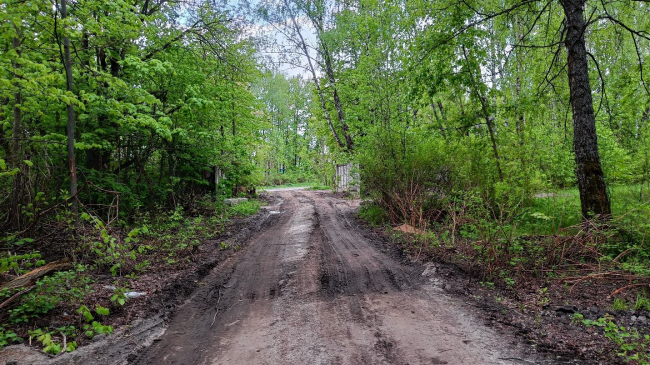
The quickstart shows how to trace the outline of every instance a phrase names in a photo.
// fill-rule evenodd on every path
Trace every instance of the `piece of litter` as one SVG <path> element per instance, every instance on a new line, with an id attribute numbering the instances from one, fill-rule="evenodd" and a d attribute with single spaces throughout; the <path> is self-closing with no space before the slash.
<path id="1" fill-rule="evenodd" d="M 123 294 L 128 298 L 135 298 L 139 297 L 144 296 L 148 293 L 145 292 L 128 292 Z"/>

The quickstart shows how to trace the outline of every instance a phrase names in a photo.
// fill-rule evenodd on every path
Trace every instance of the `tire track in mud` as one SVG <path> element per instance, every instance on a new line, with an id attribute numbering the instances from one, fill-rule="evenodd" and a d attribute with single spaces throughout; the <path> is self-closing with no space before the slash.
<path id="1" fill-rule="evenodd" d="M 280 214 L 275 223 L 265 227 L 250 239 L 249 245 L 228 261 L 218 266 L 199 284 L 199 288 L 177 312 L 162 336 L 154 341 L 152 345 L 129 362 L 133 364 L 197 364 L 204 358 L 214 338 L 217 319 L 221 319 L 226 313 L 231 317 L 239 317 L 246 313 L 249 306 L 259 300 L 265 300 L 280 295 L 277 285 L 275 264 L 277 260 L 279 246 L 264 244 L 273 240 L 276 235 L 276 229 L 285 227 L 289 222 L 295 207 L 291 202 L 280 204 L 286 214 Z"/>
<path id="2" fill-rule="evenodd" d="M 505 345 L 507 339 L 476 323 L 475 319 L 434 286 L 424 281 L 421 274 L 423 267 L 403 265 L 376 248 L 364 237 L 350 218 L 357 202 L 339 199 L 325 193 L 302 191 L 276 192 L 283 200 L 282 206 L 272 208 L 281 212 L 276 220 L 253 236 L 243 250 L 204 279 L 196 292 L 177 313 L 162 336 L 131 362 L 135 364 L 219 364 L 227 365 L 281 364 L 513 364 L 503 358 L 523 356 L 516 350 Z"/>

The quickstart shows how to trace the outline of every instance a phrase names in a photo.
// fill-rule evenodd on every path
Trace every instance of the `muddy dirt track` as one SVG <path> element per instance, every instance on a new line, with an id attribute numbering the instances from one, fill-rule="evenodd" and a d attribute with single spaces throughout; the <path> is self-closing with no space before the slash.
<path id="1" fill-rule="evenodd" d="M 337 198 L 328 193 L 309 191 L 281 191 L 272 193 L 277 198 L 275 205 L 265 207 L 267 220 L 238 253 L 221 264 L 199 283 L 198 289 L 177 312 L 161 336 L 149 346 L 130 358 L 131 364 L 200 364 L 229 365 L 280 364 L 525 364 L 533 357 L 512 344 L 513 340 L 486 327 L 465 308 L 442 290 L 436 278 L 421 275 L 426 267 L 415 265 L 405 265 L 363 235 L 352 217 L 357 201 Z"/>

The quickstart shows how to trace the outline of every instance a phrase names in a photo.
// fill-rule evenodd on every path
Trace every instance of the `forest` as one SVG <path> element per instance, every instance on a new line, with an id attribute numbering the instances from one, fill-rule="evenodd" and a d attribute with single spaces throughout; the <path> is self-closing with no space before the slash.
<path id="1" fill-rule="evenodd" d="M 148 273 L 183 267 L 203 241 L 238 217 L 256 213 L 262 203 L 254 198 L 267 186 L 301 185 L 337 188 L 336 165 L 351 163 L 358 179 L 361 219 L 393 236 L 395 226 L 405 225 L 411 233 L 392 237 L 411 257 L 435 257 L 456 264 L 487 285 L 510 289 L 529 280 L 558 280 L 567 288 L 592 282 L 609 289 L 608 303 L 615 309 L 650 310 L 650 67 L 650 5 L 647 1 L 614 0 L 271 0 L 249 1 L 191 0 L 0 0 L 0 123 L 0 347 L 38 337 L 45 351 L 54 354 L 63 350 L 46 329 L 53 314 L 73 311 L 81 316 L 57 331 L 83 341 L 114 329 L 98 320 L 123 310 L 130 280 Z M 596 325 L 611 329 L 609 338 L 624 349 L 623 360 L 649 364 L 643 329 L 619 327 L 609 316 Z M 84 300 L 102 274 L 116 284 L 112 298 L 93 307 Z M 22 285 L 11 284 L 38 268 L 57 268 Z M 245 204 L 227 208 L 222 200 L 238 196 L 251 198 Z"/>

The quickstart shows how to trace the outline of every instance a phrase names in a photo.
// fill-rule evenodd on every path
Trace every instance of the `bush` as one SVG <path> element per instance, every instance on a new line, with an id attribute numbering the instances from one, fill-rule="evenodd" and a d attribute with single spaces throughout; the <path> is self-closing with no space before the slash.
<path id="1" fill-rule="evenodd" d="M 373 227 L 380 226 L 384 225 L 388 221 L 388 217 L 386 213 L 382 208 L 377 205 L 373 204 L 363 204 L 359 210 L 359 217 L 371 224 Z"/>
<path id="2" fill-rule="evenodd" d="M 9 310 L 9 323 L 29 322 L 32 318 L 36 318 L 46 314 L 57 307 L 61 303 L 80 303 L 90 290 L 90 279 L 82 276 L 73 271 L 66 271 L 64 272 L 58 272 L 50 276 L 42 278 L 38 280 L 34 289 L 22 297 L 19 304 L 16 308 Z M 2 293 L 7 297 L 10 293 Z"/>
<path id="3" fill-rule="evenodd" d="M 237 216 L 243 216 L 243 217 L 252 215 L 258 212 L 261 206 L 260 202 L 256 200 L 249 200 L 238 204 L 230 208 L 230 213 Z"/>
<path id="4" fill-rule="evenodd" d="M 454 176 L 457 169 L 451 167 L 454 163 L 438 144 L 439 140 L 431 140 L 420 143 L 413 142 L 408 144 L 415 146 L 406 151 L 396 153 L 380 148 L 365 148 L 358 158 L 361 169 L 362 191 L 369 193 L 376 205 L 386 211 L 388 219 L 393 223 L 405 222 L 411 225 L 420 227 L 424 225 L 436 214 L 435 209 L 438 201 L 448 195 L 457 180 Z"/>

